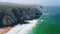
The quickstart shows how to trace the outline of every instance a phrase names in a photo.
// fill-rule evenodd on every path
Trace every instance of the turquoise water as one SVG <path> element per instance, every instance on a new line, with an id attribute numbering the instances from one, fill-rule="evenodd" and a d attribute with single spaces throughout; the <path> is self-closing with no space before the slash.
<path id="1" fill-rule="evenodd" d="M 60 34 L 60 6 L 45 6 L 43 10 L 44 10 L 43 13 L 44 13 L 41 17 L 38 22 L 40 24 L 35 25 L 37 26 L 33 28 L 32 33 L 33 34 Z M 43 20 L 43 22 L 40 21 Z"/>

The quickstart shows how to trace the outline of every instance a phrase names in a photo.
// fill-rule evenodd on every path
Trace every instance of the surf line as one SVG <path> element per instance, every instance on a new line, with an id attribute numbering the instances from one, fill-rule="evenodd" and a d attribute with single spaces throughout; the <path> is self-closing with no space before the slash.
<path id="1" fill-rule="evenodd" d="M 29 24 L 25 24 L 21 25 L 19 24 L 14 27 L 8 32 L 5 34 L 28 34 L 28 32 L 30 32 L 33 28 L 34 27 L 36 26 L 38 19 L 37 20 L 33 20 L 29 21 L 30 23 Z"/>

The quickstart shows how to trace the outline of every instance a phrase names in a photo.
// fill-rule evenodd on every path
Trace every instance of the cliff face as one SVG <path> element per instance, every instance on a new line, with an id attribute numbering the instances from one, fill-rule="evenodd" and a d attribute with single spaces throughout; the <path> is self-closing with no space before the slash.
<path id="1" fill-rule="evenodd" d="M 27 20 L 31 20 L 38 19 L 42 14 L 42 13 L 38 8 L 34 7 L 27 7 L 26 9 L 23 5 L 22 9 L 21 7 L 13 7 L 15 8 L 8 7 L 10 8 L 3 7 L 3 9 L 0 8 L 0 27 L 6 26 L 10 26 L 18 24 L 18 23 L 23 24 L 28 23 Z"/>

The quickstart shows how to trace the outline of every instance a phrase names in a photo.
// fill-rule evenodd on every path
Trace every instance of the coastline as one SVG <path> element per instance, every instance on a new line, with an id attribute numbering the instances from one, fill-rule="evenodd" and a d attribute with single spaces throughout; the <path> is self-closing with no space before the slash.
<path id="1" fill-rule="evenodd" d="M 5 28 L 0 28 L 0 34 L 4 34 L 11 30 L 13 27 L 9 27 Z"/>
<path id="2" fill-rule="evenodd" d="M 25 24 L 21 25 L 19 24 L 14 27 L 8 32 L 5 34 L 28 34 L 33 28 L 34 27 L 36 26 L 38 20 L 32 20 L 32 22 L 31 20 L 29 24 Z"/>

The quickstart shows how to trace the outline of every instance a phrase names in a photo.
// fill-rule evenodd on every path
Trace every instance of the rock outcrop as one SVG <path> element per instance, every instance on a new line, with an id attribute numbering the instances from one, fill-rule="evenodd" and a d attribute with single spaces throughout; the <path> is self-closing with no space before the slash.
<path id="1" fill-rule="evenodd" d="M 34 7 L 30 6 L 26 8 L 27 7 L 21 6 L 23 7 L 15 7 L 11 8 L 9 5 L 9 8 L 5 8 L 8 6 L 2 8 L 4 9 L 1 9 L 0 7 L 0 27 L 11 26 L 15 25 L 19 23 L 22 24 L 24 24 L 28 23 L 27 20 L 31 20 L 38 19 L 42 14 L 42 13 L 39 9 L 38 7 Z"/>

